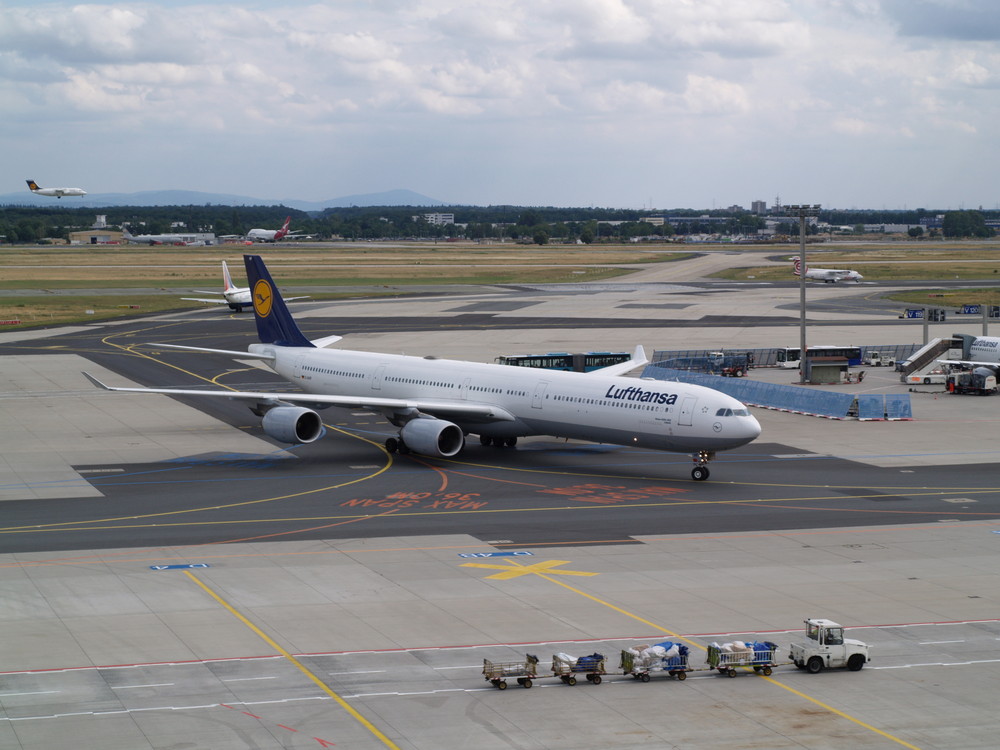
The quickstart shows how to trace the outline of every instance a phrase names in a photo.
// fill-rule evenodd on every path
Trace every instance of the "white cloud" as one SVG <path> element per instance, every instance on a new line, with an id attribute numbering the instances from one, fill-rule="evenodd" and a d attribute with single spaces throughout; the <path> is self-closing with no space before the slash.
<path id="1" fill-rule="evenodd" d="M 332 195 L 404 186 L 428 193 L 420 181 L 441 180 L 442 199 L 459 201 L 628 204 L 618 189 L 635 178 L 634 164 L 649 165 L 651 174 L 690 158 L 693 176 L 663 198 L 664 205 L 748 202 L 761 181 L 785 179 L 774 158 L 749 171 L 755 153 L 782 151 L 793 162 L 815 152 L 816 139 L 829 137 L 844 162 L 870 150 L 884 160 L 886 143 L 895 140 L 936 156 L 980 154 L 965 174 L 978 191 L 993 189 L 985 165 L 996 161 L 996 145 L 987 138 L 998 115 L 1000 55 L 953 24 L 946 39 L 923 33 L 944 8 L 958 13 L 960 0 L 915 3 L 915 18 L 903 19 L 905 4 L 887 0 L 792 3 L 784 0 L 428 0 L 222 3 L 148 2 L 80 5 L 7 1 L 0 16 L 0 95 L 6 106 L 0 136 L 25 170 L 37 159 L 53 158 L 54 170 L 72 144 L 44 149 L 68 125 L 79 122 L 79 148 L 102 154 L 89 131 L 147 164 L 165 130 L 183 134 L 192 160 L 201 159 L 223 190 L 273 195 L 307 184 L 314 195 L 333 178 Z M 303 160 L 286 171 L 255 169 L 245 154 L 266 152 L 277 142 Z M 127 175 L 128 179 L 156 180 L 156 188 L 180 171 L 166 165 Z M 576 155 L 600 152 L 621 174 L 598 173 Z M 841 188 L 845 203 L 865 203 L 850 194 L 867 186 L 856 173 Z M 540 175 L 526 183 L 510 155 L 522 163 L 546 164 Z M 636 190 L 643 202 L 667 188 L 653 179 Z M 987 5 L 971 3 L 970 17 L 980 18 Z M 460 167 L 476 163 L 478 181 Z M 716 195 L 721 183 L 736 194 Z"/>

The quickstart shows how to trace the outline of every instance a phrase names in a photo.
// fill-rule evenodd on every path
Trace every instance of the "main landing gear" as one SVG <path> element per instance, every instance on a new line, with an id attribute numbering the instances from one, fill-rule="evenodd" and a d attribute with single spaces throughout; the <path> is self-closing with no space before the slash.
<path id="1" fill-rule="evenodd" d="M 710 473 L 707 465 L 710 460 L 714 459 L 716 453 L 708 451 L 702 451 L 693 455 L 692 459 L 696 464 L 691 473 L 692 479 L 696 481 L 704 481 L 709 477 Z"/>
<path id="2" fill-rule="evenodd" d="M 385 440 L 384 446 L 387 452 L 391 454 L 399 453 L 401 455 L 405 455 L 410 453 L 410 449 L 405 444 L 401 438 L 390 437 Z"/>
<path id="3" fill-rule="evenodd" d="M 492 437 L 484 435 L 480 435 L 480 442 L 482 446 L 507 447 L 514 447 L 517 443 L 517 438 L 515 437 L 504 438 L 498 437 Z"/>

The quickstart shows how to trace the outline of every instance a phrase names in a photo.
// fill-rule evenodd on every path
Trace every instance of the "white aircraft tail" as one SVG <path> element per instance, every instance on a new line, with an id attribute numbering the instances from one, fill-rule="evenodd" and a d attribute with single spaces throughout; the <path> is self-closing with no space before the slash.
<path id="1" fill-rule="evenodd" d="M 801 261 L 798 256 L 792 256 L 794 275 L 797 276 L 801 276 L 803 272 L 808 273 L 808 267 L 803 269 Z"/>
<path id="2" fill-rule="evenodd" d="M 229 270 L 225 261 L 222 261 L 222 266 L 224 282 L 224 292 L 230 292 L 236 288 L 232 281 L 231 276 Z"/>

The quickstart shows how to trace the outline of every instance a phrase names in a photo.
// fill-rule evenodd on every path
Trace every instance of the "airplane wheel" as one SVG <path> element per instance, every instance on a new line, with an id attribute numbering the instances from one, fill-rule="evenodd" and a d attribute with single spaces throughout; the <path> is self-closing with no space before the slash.
<path id="1" fill-rule="evenodd" d="M 707 479 L 709 475 L 709 471 L 707 466 L 697 466 L 692 469 L 691 476 L 696 481 L 703 481 Z"/>
<path id="2" fill-rule="evenodd" d="M 399 441 L 395 438 L 391 437 L 386 439 L 384 444 L 386 451 L 392 454 L 397 452 L 399 448 Z"/>
<path id="3" fill-rule="evenodd" d="M 510 437 L 505 440 L 504 445 L 507 447 L 515 447 L 517 443 L 517 437 Z"/>
<path id="4" fill-rule="evenodd" d="M 479 438 L 481 445 L 488 446 L 492 444 L 492 438 L 484 435 L 480 435 Z"/>

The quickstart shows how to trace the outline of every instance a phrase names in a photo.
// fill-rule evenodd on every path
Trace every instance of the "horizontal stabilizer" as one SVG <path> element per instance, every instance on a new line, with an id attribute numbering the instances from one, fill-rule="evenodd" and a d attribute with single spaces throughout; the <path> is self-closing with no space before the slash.
<path id="1" fill-rule="evenodd" d="M 344 337 L 335 335 L 328 336 L 310 341 L 317 348 L 324 348 L 335 342 L 339 341 Z"/>
<path id="2" fill-rule="evenodd" d="M 637 345 L 634 351 L 631 359 L 625 362 L 597 369 L 587 374 L 599 374 L 605 376 L 616 376 L 626 374 L 639 367 L 648 363 L 648 359 L 645 354 L 644 349 L 642 345 Z"/>
<path id="3" fill-rule="evenodd" d="M 235 357 L 243 359 L 256 359 L 268 361 L 273 361 L 275 357 L 271 354 L 258 353 L 243 351 L 236 351 L 197 347 L 157 343 L 147 343 L 146 347 L 173 349 L 187 351 L 218 354 Z"/>

